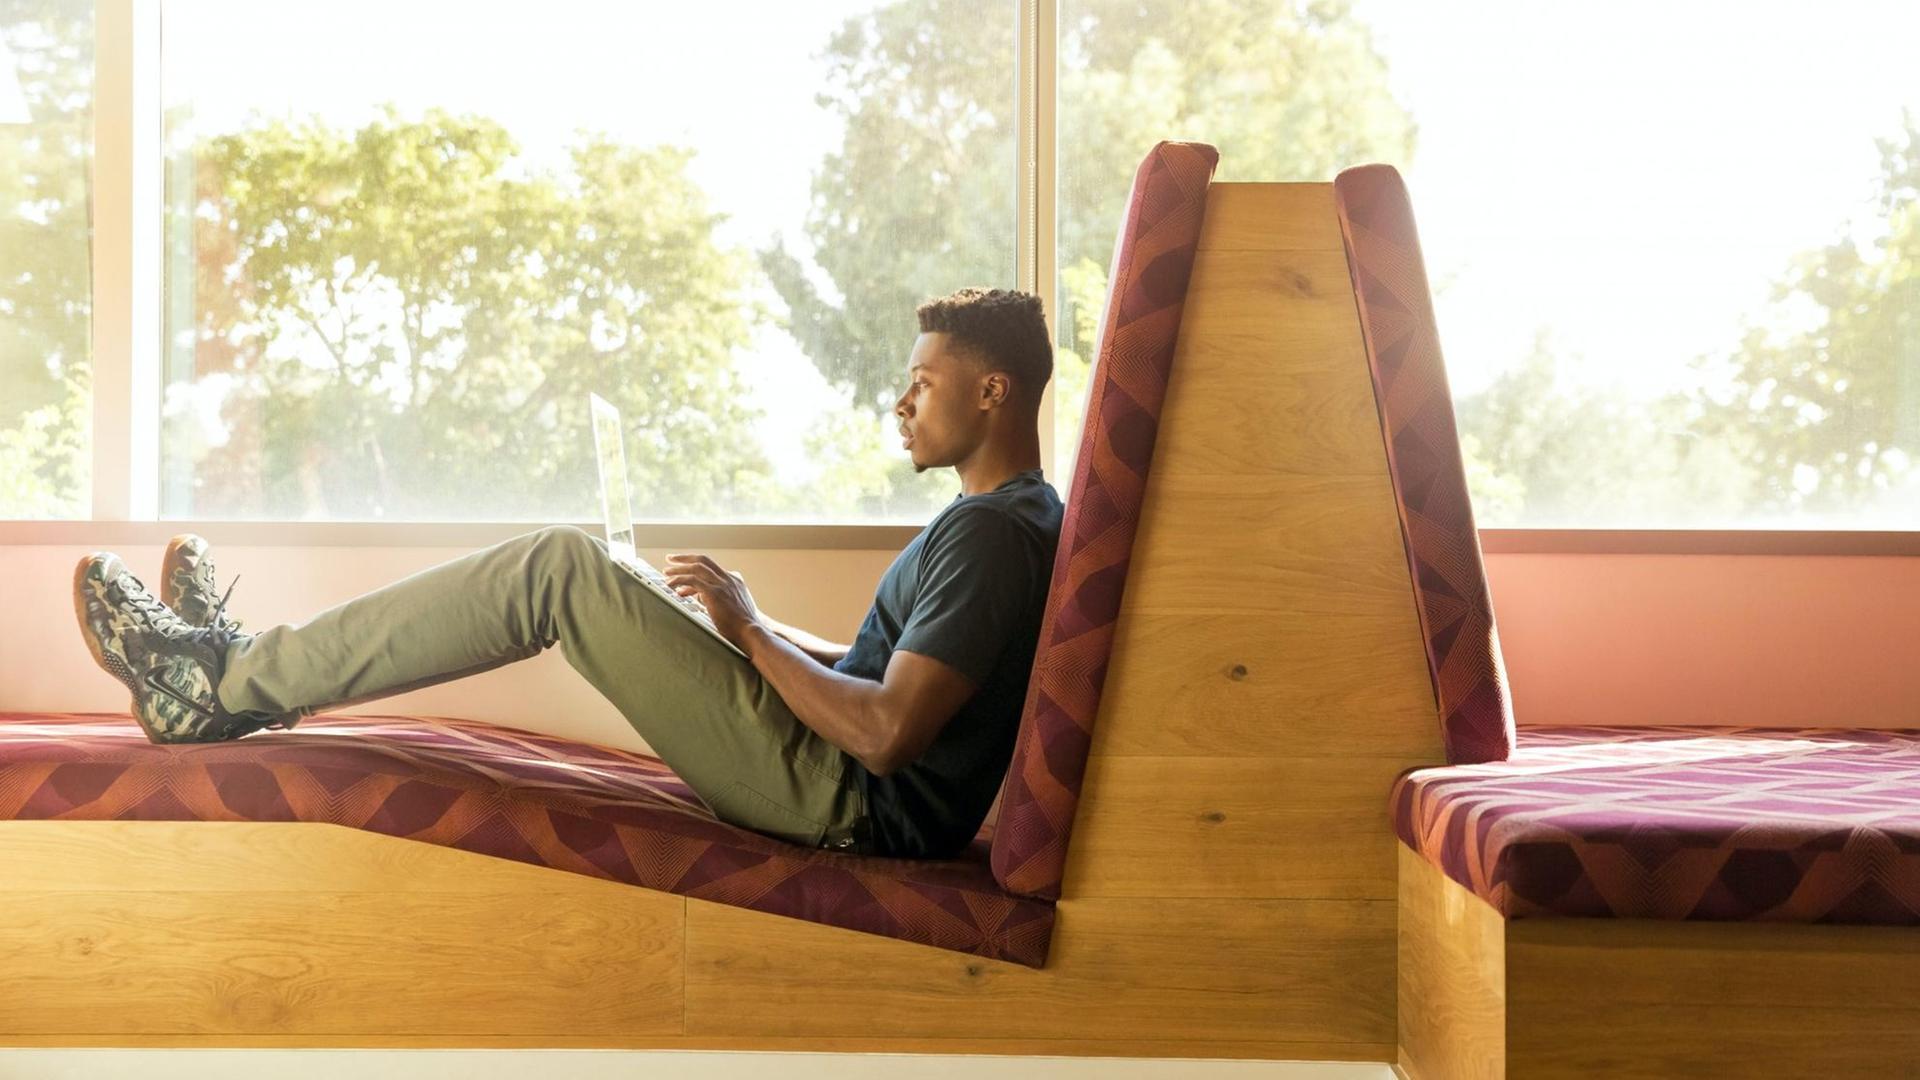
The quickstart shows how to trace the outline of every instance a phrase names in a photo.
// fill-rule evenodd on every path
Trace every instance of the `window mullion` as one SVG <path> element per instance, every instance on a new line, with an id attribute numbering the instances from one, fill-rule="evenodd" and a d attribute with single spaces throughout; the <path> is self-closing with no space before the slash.
<path id="1" fill-rule="evenodd" d="M 1018 131 L 1016 202 L 1016 287 L 1039 295 L 1048 324 L 1050 341 L 1058 340 L 1055 325 L 1057 302 L 1055 240 L 1055 81 L 1057 38 L 1057 0 L 1016 0 L 1016 67 Z M 1043 393 L 1038 421 L 1041 463 L 1044 473 L 1060 487 L 1063 479 L 1054 474 L 1055 383 L 1049 382 Z"/>
<path id="2" fill-rule="evenodd" d="M 97 0 L 95 7 L 95 86 L 91 197 L 93 201 L 92 260 L 92 520 L 152 520 L 156 519 L 158 426 L 159 266 L 157 256 L 160 198 L 158 190 L 158 5 L 142 0 Z"/>

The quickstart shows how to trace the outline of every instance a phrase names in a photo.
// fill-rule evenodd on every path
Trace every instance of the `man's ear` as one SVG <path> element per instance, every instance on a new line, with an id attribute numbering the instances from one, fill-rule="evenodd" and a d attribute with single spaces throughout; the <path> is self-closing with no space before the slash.
<path id="1" fill-rule="evenodd" d="M 980 405 L 984 408 L 997 405 L 1004 405 L 1009 400 L 1010 390 L 1010 381 L 1004 373 L 994 372 L 986 375 L 981 384 Z"/>

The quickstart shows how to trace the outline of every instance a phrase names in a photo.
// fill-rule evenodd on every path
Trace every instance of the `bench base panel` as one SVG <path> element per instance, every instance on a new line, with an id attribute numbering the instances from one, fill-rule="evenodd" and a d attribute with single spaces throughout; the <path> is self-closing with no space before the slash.
<path id="1" fill-rule="evenodd" d="M 581 1047 L 1389 1061 L 1393 1056 L 1393 903 L 1385 899 L 1079 898 L 1063 899 L 1048 967 L 1033 968 L 331 824 L 308 823 L 0 820 L 0 857 L 12 869 L 0 885 L 0 957 L 9 975 L 0 1002 L 0 1046 Z"/>
<path id="2" fill-rule="evenodd" d="M 1414 1080 L 1473 1078 L 1739 1076 L 1759 1080 L 1817 1075 L 1920 1076 L 1920 931 L 1904 927 L 1589 919 L 1506 919 L 1404 845 L 1400 845 L 1399 1065 Z"/>

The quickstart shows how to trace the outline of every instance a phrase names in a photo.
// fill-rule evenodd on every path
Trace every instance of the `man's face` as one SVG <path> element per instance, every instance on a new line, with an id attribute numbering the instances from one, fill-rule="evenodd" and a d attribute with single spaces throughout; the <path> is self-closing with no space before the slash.
<path id="1" fill-rule="evenodd" d="M 893 409 L 916 472 L 959 463 L 985 440 L 987 411 L 981 408 L 982 385 L 987 375 L 968 357 L 949 348 L 949 336 L 943 332 L 921 332 L 908 357 L 908 385 Z"/>

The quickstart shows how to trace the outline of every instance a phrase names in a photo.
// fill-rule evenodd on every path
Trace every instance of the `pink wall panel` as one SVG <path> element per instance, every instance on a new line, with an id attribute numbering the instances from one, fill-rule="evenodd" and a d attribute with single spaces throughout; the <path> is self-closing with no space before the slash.
<path id="1" fill-rule="evenodd" d="M 1920 728 L 1920 556 L 1487 554 L 1486 563 L 1519 725 L 1647 722 L 1846 725 Z M 85 548 L 0 546 L 0 572 L 11 582 L 14 619 L 0 625 L 0 709 L 117 709 L 126 707 L 126 692 L 92 664 L 73 625 L 68 590 L 71 566 Z M 558 729 L 555 733 L 644 749 L 617 715 L 553 652 L 522 664 L 382 702 L 361 711 L 419 711 Z M 247 572 L 235 599 L 257 582 L 242 613 L 252 623 L 299 622 L 328 605 L 459 551 L 370 549 L 343 563 L 328 549 L 230 548 L 221 573 Z M 845 641 L 892 552 L 733 552 L 766 609 L 785 620 Z M 129 548 L 121 552 L 141 574 L 158 564 L 159 549 Z"/>
<path id="2" fill-rule="evenodd" d="M 1518 725 L 1641 723 L 1920 727 L 1920 557 L 1713 555 L 1487 554 L 1488 574 Z"/>

